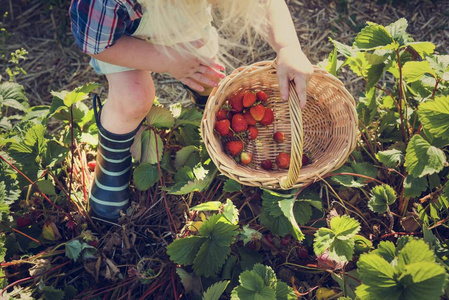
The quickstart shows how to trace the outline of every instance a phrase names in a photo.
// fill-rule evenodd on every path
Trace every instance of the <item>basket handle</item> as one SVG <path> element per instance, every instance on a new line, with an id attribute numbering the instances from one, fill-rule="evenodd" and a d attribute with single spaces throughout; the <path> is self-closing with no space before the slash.
<path id="1" fill-rule="evenodd" d="M 291 124 L 291 143 L 290 166 L 287 175 L 280 180 L 279 184 L 282 189 L 288 189 L 292 187 L 296 182 L 299 175 L 302 164 L 303 147 L 304 139 L 302 116 L 302 112 L 300 106 L 299 107 L 300 102 L 299 98 L 295 91 L 295 86 L 292 80 L 289 84 L 289 89 L 290 89 L 288 101 L 289 105 Z M 270 66 L 276 70 L 277 64 L 277 58 L 275 58 Z"/>

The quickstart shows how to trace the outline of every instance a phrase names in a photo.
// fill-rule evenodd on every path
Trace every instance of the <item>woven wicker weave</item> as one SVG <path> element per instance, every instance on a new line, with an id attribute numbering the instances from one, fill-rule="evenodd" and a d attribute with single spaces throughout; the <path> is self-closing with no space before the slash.
<path id="1" fill-rule="evenodd" d="M 299 107 L 299 101 L 294 89 L 290 86 L 290 96 L 289 101 L 281 101 L 275 65 L 275 61 L 264 61 L 248 66 L 239 68 L 220 82 L 219 86 L 212 91 L 205 108 L 201 126 L 202 136 L 208 153 L 221 173 L 247 186 L 256 186 L 271 189 L 288 189 L 302 186 L 338 168 L 345 163 L 356 144 L 358 119 L 353 98 L 338 79 L 321 68 L 315 67 L 313 76 L 308 84 L 307 93 L 307 103 L 303 111 Z M 221 138 L 214 130 L 216 119 L 216 113 L 226 101 L 228 97 L 238 92 L 249 90 L 256 91 L 263 90 L 268 96 L 267 106 L 274 110 L 275 120 L 270 126 L 258 126 L 259 134 L 255 141 L 249 141 L 245 143 L 245 150 L 253 154 L 253 163 L 247 166 L 241 165 L 225 152 Z M 274 162 L 277 154 L 282 151 L 291 154 L 290 168 L 286 170 L 278 169 L 275 163 L 272 171 L 263 170 L 259 163 L 268 158 Z M 285 142 L 280 144 L 273 142 L 273 135 L 277 130 L 285 133 Z M 310 153 L 311 163 L 302 167 L 301 160 L 303 151 Z"/>

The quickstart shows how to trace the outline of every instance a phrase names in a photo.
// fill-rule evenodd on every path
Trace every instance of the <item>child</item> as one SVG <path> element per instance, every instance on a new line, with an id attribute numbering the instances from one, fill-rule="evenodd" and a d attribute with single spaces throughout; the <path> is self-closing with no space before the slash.
<path id="1" fill-rule="evenodd" d="M 263 35 L 277 53 L 277 71 L 281 97 L 287 100 L 289 92 L 289 81 L 293 81 L 303 107 L 306 101 L 306 85 L 313 72 L 313 67 L 301 49 L 288 8 L 283 0 L 72 0 L 70 11 L 73 32 L 77 45 L 92 58 L 91 65 L 97 73 L 106 75 L 108 82 L 108 99 L 103 107 L 96 97 L 93 103 L 99 132 L 97 165 L 89 199 L 91 208 L 98 217 L 115 221 L 129 204 L 129 180 L 131 169 L 130 147 L 140 124 L 151 108 L 155 95 L 155 88 L 150 72 L 167 73 L 182 83 L 196 95 L 206 97 L 211 90 L 224 76 L 224 67 L 216 58 L 226 52 L 226 42 L 238 42 L 251 26 Z M 212 20 L 219 23 L 218 30 L 212 26 Z M 97 101 L 101 107 L 97 112 Z"/>

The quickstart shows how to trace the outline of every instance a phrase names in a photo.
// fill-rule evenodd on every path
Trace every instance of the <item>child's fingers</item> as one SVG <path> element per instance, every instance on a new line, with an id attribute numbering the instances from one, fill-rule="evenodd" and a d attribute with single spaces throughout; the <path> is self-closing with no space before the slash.
<path id="1" fill-rule="evenodd" d="M 225 74 L 216 70 L 216 69 L 206 66 L 202 65 L 198 68 L 198 72 L 203 74 L 208 75 L 212 77 L 219 78 L 221 79 L 225 77 Z"/>
<path id="2" fill-rule="evenodd" d="M 190 77 L 192 78 L 199 83 L 204 85 L 214 87 L 218 85 L 218 81 L 205 75 L 201 73 L 198 72 L 194 74 Z"/>
<path id="3" fill-rule="evenodd" d="M 194 80 L 192 78 L 188 77 L 189 78 L 185 78 L 179 81 L 183 82 L 182 83 L 199 92 L 203 92 L 205 90 L 204 87 L 199 84 Z"/>
<path id="4" fill-rule="evenodd" d="M 304 108 L 306 104 L 307 98 L 307 93 L 306 95 L 307 87 L 307 83 L 305 80 L 298 77 L 296 77 L 294 81 L 295 83 L 295 89 L 299 99 L 300 103 L 300 108 Z"/>
<path id="5" fill-rule="evenodd" d="M 289 81 L 287 77 L 285 76 L 279 75 L 279 88 L 282 100 L 288 100 L 289 94 Z"/>

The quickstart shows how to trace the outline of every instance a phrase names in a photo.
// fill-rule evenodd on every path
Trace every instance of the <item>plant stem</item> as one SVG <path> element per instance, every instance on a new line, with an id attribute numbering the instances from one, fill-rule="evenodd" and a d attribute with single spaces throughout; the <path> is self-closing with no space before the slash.
<path id="1" fill-rule="evenodd" d="M 69 192 L 68 211 L 70 211 L 71 210 L 70 203 L 72 188 L 73 177 L 74 165 L 74 137 L 73 130 L 74 132 L 73 125 L 73 105 L 71 105 L 70 108 L 70 125 L 71 143 L 71 147 L 70 152 L 71 150 L 71 168 L 69 184 Z"/>
<path id="2" fill-rule="evenodd" d="M 407 137 L 406 130 L 404 122 L 403 109 L 402 102 L 403 104 L 403 95 L 404 97 L 404 103 L 406 103 L 404 94 L 403 89 L 403 81 L 402 66 L 399 51 L 397 48 L 395 51 L 397 56 L 399 73 L 399 77 L 398 98 L 399 109 L 401 128 L 402 138 L 404 142 L 407 142 Z"/>
<path id="3" fill-rule="evenodd" d="M 442 79 L 437 79 L 435 86 L 432 93 L 431 98 L 433 100 L 437 89 L 439 84 L 441 80 Z"/>

